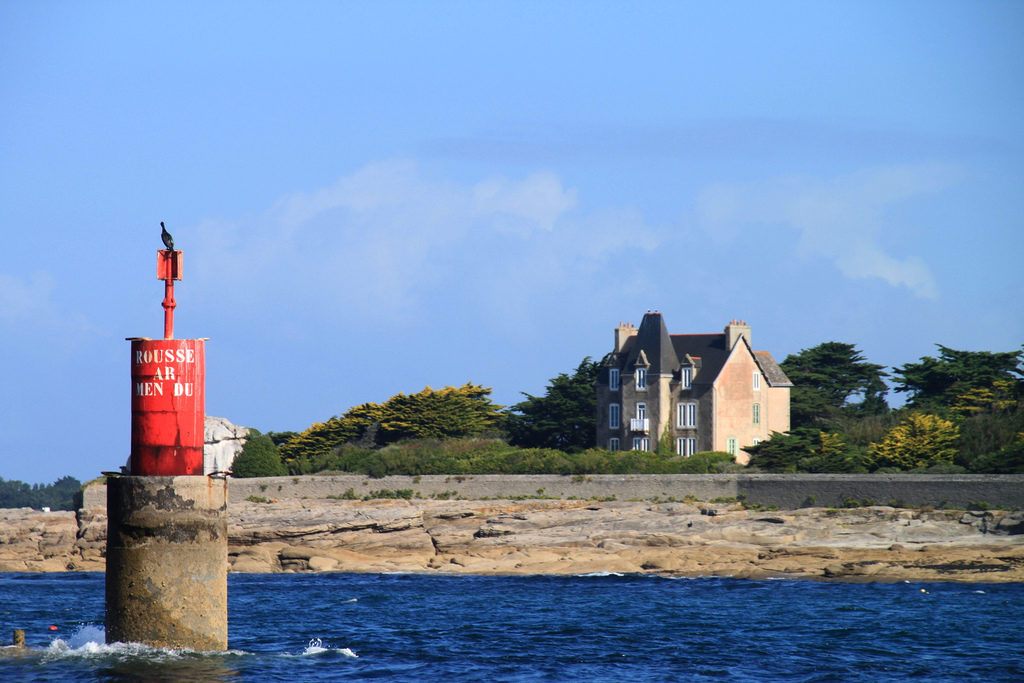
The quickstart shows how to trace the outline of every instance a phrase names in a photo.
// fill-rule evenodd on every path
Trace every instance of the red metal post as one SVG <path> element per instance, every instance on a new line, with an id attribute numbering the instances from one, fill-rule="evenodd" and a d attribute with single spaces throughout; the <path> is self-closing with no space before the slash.
<path id="1" fill-rule="evenodd" d="M 182 252 L 178 250 L 158 250 L 157 277 L 165 281 L 165 292 L 162 304 L 164 311 L 164 339 L 173 339 L 173 315 L 176 304 L 174 299 L 173 282 L 181 279 L 182 263 Z"/>

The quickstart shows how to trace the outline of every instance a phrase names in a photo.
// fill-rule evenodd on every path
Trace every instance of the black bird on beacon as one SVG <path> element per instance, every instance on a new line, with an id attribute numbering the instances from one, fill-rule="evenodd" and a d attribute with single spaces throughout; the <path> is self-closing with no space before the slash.
<path id="1" fill-rule="evenodd" d="M 161 236 L 162 241 L 165 246 L 167 250 L 174 251 L 174 241 L 172 236 L 167 230 L 165 226 L 163 221 L 160 222 L 162 231 Z"/>

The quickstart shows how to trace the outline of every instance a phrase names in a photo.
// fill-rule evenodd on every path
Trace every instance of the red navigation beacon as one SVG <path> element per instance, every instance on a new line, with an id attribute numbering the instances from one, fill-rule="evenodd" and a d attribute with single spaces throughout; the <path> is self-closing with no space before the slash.
<path id="1" fill-rule="evenodd" d="M 165 282 L 164 300 L 164 339 L 155 340 L 143 337 L 131 338 L 131 377 L 132 439 L 130 473 L 135 476 L 178 475 L 204 475 L 203 455 L 205 408 L 204 384 L 205 372 L 205 339 L 174 340 L 173 335 L 174 281 L 182 279 L 183 251 L 170 249 L 158 250 L 157 277 Z"/>

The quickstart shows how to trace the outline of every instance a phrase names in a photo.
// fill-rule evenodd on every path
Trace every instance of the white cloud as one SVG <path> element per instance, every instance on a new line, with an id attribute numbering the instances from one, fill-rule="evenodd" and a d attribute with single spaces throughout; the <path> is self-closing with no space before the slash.
<path id="1" fill-rule="evenodd" d="M 41 316 L 49 317 L 52 313 L 51 295 L 55 287 L 55 281 L 48 272 L 34 272 L 26 279 L 6 274 L 0 272 L 0 318 L 5 322 L 12 322 Z"/>
<path id="2" fill-rule="evenodd" d="M 97 328 L 81 312 L 67 310 L 54 300 L 59 284 L 51 273 L 44 271 L 37 271 L 25 276 L 0 273 L 0 331 L 9 336 L 28 337 L 39 335 L 68 339 L 97 334 Z"/>
<path id="3" fill-rule="evenodd" d="M 919 256 L 911 255 L 900 258 L 886 252 L 878 243 L 882 231 L 898 230 L 900 226 L 885 214 L 891 205 L 942 190 L 957 181 L 958 173 L 952 167 L 935 164 L 910 166 L 892 166 L 861 171 L 827 180 L 800 176 L 782 177 L 763 182 L 713 185 L 702 190 L 697 199 L 697 212 L 704 227 L 718 242 L 731 242 L 753 224 L 783 225 L 796 230 L 798 251 L 803 258 L 825 257 L 832 260 L 840 271 L 849 278 L 879 278 L 893 286 L 906 288 L 918 297 L 935 299 L 939 291 L 930 269 Z"/>
<path id="4" fill-rule="evenodd" d="M 370 164 L 324 188 L 283 197 L 262 213 L 230 221 L 207 221 L 197 227 L 200 237 L 197 271 L 205 283 L 235 305 L 313 308 L 328 316 L 332 312 L 363 317 L 407 318 L 439 294 L 485 305 L 489 299 L 526 311 L 532 298 L 546 296 L 625 250 L 653 248 L 657 238 L 633 209 L 608 209 L 586 214 L 578 209 L 577 193 L 552 172 L 536 172 L 521 178 L 491 177 L 467 184 L 444 178 L 427 178 L 413 162 L 393 161 Z"/>

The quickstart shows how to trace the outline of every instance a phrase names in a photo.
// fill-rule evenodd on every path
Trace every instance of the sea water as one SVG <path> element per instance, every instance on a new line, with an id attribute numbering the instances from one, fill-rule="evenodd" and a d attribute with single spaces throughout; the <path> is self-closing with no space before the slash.
<path id="1" fill-rule="evenodd" d="M 100 573 L 16 574 L 0 574 L 0 622 L 6 639 L 16 627 L 25 630 L 28 649 L 0 648 L 0 681 L 315 681 L 352 680 L 444 681 L 896 681 L 1024 681 L 1024 586 L 1017 584 L 899 583 L 821 583 L 806 581 L 755 581 L 720 578 L 678 579 L 645 575 L 615 575 L 503 577 L 424 575 L 313 574 L 229 575 L 229 652 L 219 653 L 165 650 L 134 644 L 104 644 L 104 580 Z"/>

